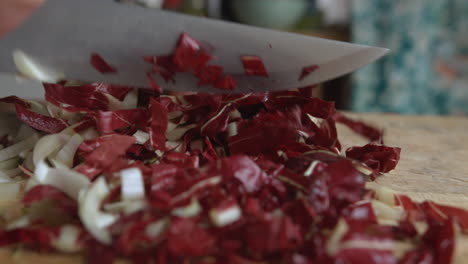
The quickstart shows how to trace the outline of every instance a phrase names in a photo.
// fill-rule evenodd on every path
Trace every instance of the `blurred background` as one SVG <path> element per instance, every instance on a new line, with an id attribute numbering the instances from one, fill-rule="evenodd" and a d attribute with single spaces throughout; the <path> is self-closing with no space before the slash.
<path id="1" fill-rule="evenodd" d="M 317 92 L 319 97 L 336 101 L 338 109 L 360 112 L 390 112 L 404 114 L 425 114 L 458 115 L 468 114 L 468 0 L 279 0 L 122 0 L 135 2 L 154 8 L 163 8 L 194 15 L 204 16 L 325 38 L 385 47 L 392 50 L 390 55 L 366 67 L 351 75 L 323 84 Z"/>

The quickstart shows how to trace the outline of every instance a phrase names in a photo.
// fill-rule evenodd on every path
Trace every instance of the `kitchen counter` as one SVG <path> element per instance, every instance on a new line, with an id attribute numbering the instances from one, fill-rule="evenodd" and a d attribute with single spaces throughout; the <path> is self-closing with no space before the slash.
<path id="1" fill-rule="evenodd" d="M 419 201 L 430 199 L 442 203 L 468 209 L 468 117 L 407 116 L 375 114 L 352 114 L 350 115 L 384 129 L 385 136 L 384 140 L 387 145 L 401 147 L 402 149 L 400 162 L 395 170 L 388 174 L 378 178 L 372 185 L 380 185 L 388 187 L 398 192 L 406 194 Z M 341 137 L 344 149 L 349 146 L 359 144 L 364 144 L 365 140 L 354 134 L 347 128 L 341 127 L 338 133 Z"/>

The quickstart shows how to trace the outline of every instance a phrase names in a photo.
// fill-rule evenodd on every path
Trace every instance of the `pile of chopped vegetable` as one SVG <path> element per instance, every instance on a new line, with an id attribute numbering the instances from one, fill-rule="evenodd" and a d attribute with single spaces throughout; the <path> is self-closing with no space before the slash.
<path id="1" fill-rule="evenodd" d="M 261 94 L 163 94 L 156 84 L 153 89 L 136 89 L 99 83 L 79 85 L 63 82 L 58 84 L 44 83 L 45 101 L 24 100 L 13 96 L 0 99 L 16 113 L 17 121 L 10 116 L 3 117 L 0 138 L 0 184 L 2 199 L 21 200 L 3 209 L 0 221 L 0 246 L 20 247 L 45 252 L 84 253 L 91 263 L 111 263 L 114 258 L 127 258 L 136 263 L 195 263 L 199 264 L 218 263 L 240 264 L 271 263 L 311 264 L 316 263 L 398 263 L 405 264 L 428 263 L 450 263 L 454 255 L 456 234 L 468 232 L 468 212 L 430 202 L 416 203 L 406 196 L 396 194 L 385 188 L 367 189 L 364 183 L 396 168 L 401 149 L 384 145 L 381 131 L 337 113 L 333 104 L 311 96 L 313 87 Z M 203 82 L 233 90 L 231 79 L 215 66 L 206 66 L 210 57 L 198 52 L 184 54 L 145 58 L 156 66 L 148 75 L 163 74 L 169 79 L 179 70 L 191 71 Z M 349 148 L 342 154 L 335 123 L 341 123 L 370 139 L 370 144 Z M 93 55 L 92 64 L 108 72 L 116 71 L 97 55 Z M 263 75 L 267 72 L 261 70 L 252 73 Z M 205 75 L 214 69 L 217 75 Z"/>

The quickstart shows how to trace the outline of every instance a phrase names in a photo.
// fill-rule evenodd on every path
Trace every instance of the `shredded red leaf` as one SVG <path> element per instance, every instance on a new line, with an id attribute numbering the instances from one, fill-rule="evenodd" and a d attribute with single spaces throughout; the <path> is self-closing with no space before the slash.
<path id="1" fill-rule="evenodd" d="M 167 114 L 167 110 L 165 107 L 155 100 L 151 100 L 150 106 L 151 118 L 149 130 L 150 134 L 150 138 L 152 146 L 155 150 L 165 150 L 165 141 L 166 139 L 165 134 L 167 129 L 168 119 Z"/>
<path id="2" fill-rule="evenodd" d="M 0 99 L 0 102 L 12 104 L 17 105 L 19 105 L 25 108 L 29 108 L 30 106 L 26 101 L 21 99 L 16 96 L 9 96 Z"/>
<path id="3" fill-rule="evenodd" d="M 105 74 L 108 73 L 116 73 L 117 71 L 114 67 L 107 63 L 100 55 L 96 53 L 92 53 L 90 60 L 91 65 L 98 71 L 101 73 Z"/>
<path id="4" fill-rule="evenodd" d="M 226 90 L 234 90 L 237 84 L 232 76 L 225 74 L 222 66 L 207 64 L 215 58 L 203 49 L 198 41 L 187 34 L 183 33 L 180 38 L 176 47 L 172 54 L 160 56 L 147 56 L 143 59 L 154 66 L 151 71 L 147 74 L 150 86 L 160 92 L 160 87 L 154 80 L 152 75 L 161 75 L 166 82 L 175 81 L 175 75 L 180 72 L 189 72 L 198 79 L 198 86 L 210 85 L 216 88 Z"/>
<path id="5" fill-rule="evenodd" d="M 385 173 L 393 170 L 396 166 L 400 158 L 401 148 L 389 147 L 378 144 L 372 143 L 366 145 L 362 147 L 352 147 L 346 150 L 346 156 L 350 158 L 358 160 L 362 162 L 372 169 L 377 173 Z"/>
<path id="6" fill-rule="evenodd" d="M 62 200 L 67 198 L 66 194 L 59 190 L 54 187 L 45 185 L 40 185 L 34 187 L 23 195 L 22 199 L 22 203 L 26 205 L 32 204 L 32 203 L 46 199 Z"/>
<path id="7" fill-rule="evenodd" d="M 139 90 L 137 109 L 115 109 L 115 100 L 124 100 L 132 88 L 101 84 L 68 86 L 63 82 L 59 84 L 44 84 L 47 102 L 37 102 L 48 107 L 40 113 L 32 112 L 37 105 L 16 97 L 1 98 L 0 102 L 14 104 L 20 121 L 42 132 L 57 133 L 70 125 L 85 138 L 74 155 L 72 170 L 84 174 L 93 183 L 97 178 L 105 177 L 108 188 L 97 206 L 105 222 L 100 230 L 89 230 L 82 222 L 83 199 L 74 200 L 58 189 L 51 186 L 39 184 L 26 191 L 21 199 L 25 215 L 44 204 L 51 206 L 41 213 L 67 216 L 63 221 L 78 227 L 80 244 L 89 263 L 109 263 L 118 258 L 127 258 L 136 263 L 228 263 L 235 264 L 280 263 L 306 264 L 319 263 L 379 263 L 404 264 L 425 263 L 444 264 L 453 261 L 458 233 L 468 234 L 468 211 L 431 202 L 419 203 L 404 195 L 394 194 L 392 199 L 381 200 L 379 190 L 366 189 L 366 182 L 394 169 L 400 158 L 400 148 L 383 145 L 383 131 L 336 112 L 334 103 L 312 97 L 313 87 L 287 91 L 258 94 L 222 94 L 177 93 L 163 94 L 154 77 L 160 76 L 167 81 L 175 81 L 175 75 L 182 72 L 195 75 L 199 85 L 213 85 L 221 89 L 233 90 L 236 81 L 219 66 L 208 64 L 213 58 L 197 40 L 183 33 L 172 54 L 164 56 L 149 56 L 144 59 L 153 67 L 147 75 L 153 89 Z M 47 225 L 43 216 L 36 216 L 27 226 L 9 229 L 4 224 L 0 228 L 0 246 L 21 245 L 33 250 L 46 251 L 56 250 L 63 225 L 53 226 Z M 343 124 L 372 141 L 367 145 L 350 147 L 343 156 L 335 123 Z M 247 74 L 268 77 L 261 59 L 255 56 L 242 57 Z M 411 243 L 413 247 L 397 256 L 392 249 L 399 242 Z M 107 232 L 111 241 L 105 245 L 97 241 L 96 231 Z M 56 113 L 46 116 L 47 110 L 64 109 L 64 117 Z M 304 68 L 301 79 L 314 71 L 314 66 Z M 0 143 L 6 147 L 13 141 L 2 135 Z M 134 177 L 135 181 L 127 182 L 124 177 Z M 56 166 L 51 158 L 49 166 Z M 422 232 L 420 226 L 428 226 Z"/>
<path id="8" fill-rule="evenodd" d="M 299 81 L 301 81 L 309 75 L 319 69 L 319 66 L 317 65 L 310 65 L 312 66 L 307 66 L 303 68 L 299 78 Z"/>
<path id="9" fill-rule="evenodd" d="M 196 220 L 188 219 L 173 218 L 167 239 L 168 239 L 167 243 L 170 254 L 181 257 L 186 256 L 204 256 L 208 255 L 214 251 L 216 239 L 211 234 L 199 226 Z"/>
<path id="10" fill-rule="evenodd" d="M 151 74 L 151 72 L 148 72 L 147 74 L 147 78 L 151 88 L 153 88 L 156 92 L 161 93 L 163 93 L 163 91 L 160 85 L 158 85 L 156 81 L 154 79 Z"/>
<path id="11" fill-rule="evenodd" d="M 44 84 L 45 92 L 45 96 L 46 100 L 58 106 L 68 105 L 62 108 L 72 111 L 106 110 L 108 110 L 108 100 L 103 93 L 99 92 L 94 89 L 87 89 L 88 87 L 79 86 L 75 87 L 67 87 L 63 85 L 59 84 Z"/>
<path id="12" fill-rule="evenodd" d="M 64 193 L 54 187 L 46 185 L 39 185 L 34 187 L 25 193 L 21 201 L 25 206 L 29 206 L 35 203 L 47 200 L 54 202 L 57 207 L 70 216 L 76 215 L 77 205 L 75 201 L 74 201 Z"/>
<path id="13" fill-rule="evenodd" d="M 96 118 L 97 128 L 99 132 L 104 133 L 111 133 L 118 129 L 134 126 L 142 130 L 146 129 L 146 124 L 148 120 L 148 111 L 145 109 L 123 109 L 125 110 L 107 111 L 101 111 L 97 112 Z"/>
<path id="14" fill-rule="evenodd" d="M 87 161 L 92 164 L 93 164 L 102 168 L 108 167 L 116 158 L 124 154 L 128 149 L 131 145 L 135 143 L 135 138 L 128 136 L 113 134 L 115 135 L 104 136 L 105 140 L 101 142 L 101 143 L 91 154 L 87 156 Z"/>
<path id="15" fill-rule="evenodd" d="M 69 126 L 64 120 L 48 116 L 43 115 L 29 110 L 30 104 L 23 100 L 15 96 L 8 96 L 10 97 L 1 98 L 0 101 L 1 102 L 12 104 L 15 106 L 16 114 L 19 120 L 37 130 L 48 133 L 57 133 Z"/>
<path id="16" fill-rule="evenodd" d="M 52 249 L 51 242 L 57 235 L 59 231 L 57 227 L 43 227 L 39 228 L 22 228 L 5 231 L 7 230 L 0 231 L 0 246 L 4 247 L 8 245 L 22 244 L 28 247 L 33 247 L 40 251 L 45 252 L 50 252 Z"/>
<path id="17" fill-rule="evenodd" d="M 245 72 L 247 75 L 256 76 L 261 76 L 268 77 L 268 73 L 266 69 L 262 59 L 260 57 L 256 56 L 241 56 L 241 61 L 243 64 Z"/>
<path id="18" fill-rule="evenodd" d="M 367 138 L 372 141 L 379 143 L 383 143 L 383 133 L 382 131 L 377 129 L 362 122 L 357 121 L 345 116 L 345 115 L 338 113 L 334 114 L 334 118 L 337 122 L 345 125 L 357 133 Z"/>
<path id="19" fill-rule="evenodd" d="M 16 104 L 15 107 L 17 116 L 19 119 L 33 128 L 48 133 L 57 133 L 61 131 L 67 127 L 67 123 L 65 121 L 55 118 L 46 116 L 30 111 L 21 104 Z"/>

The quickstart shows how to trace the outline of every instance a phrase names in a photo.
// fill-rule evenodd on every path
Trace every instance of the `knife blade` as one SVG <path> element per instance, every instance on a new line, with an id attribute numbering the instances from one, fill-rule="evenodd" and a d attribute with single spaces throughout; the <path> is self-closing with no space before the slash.
<path id="1" fill-rule="evenodd" d="M 47 0 L 45 4 L 36 12 L 19 28 L 0 40 L 0 72 L 15 72 L 16 68 L 12 56 L 12 52 L 19 49 L 27 54 L 36 62 L 54 71 L 63 73 L 67 79 L 95 82 L 101 82 L 138 87 L 149 87 L 146 73 L 152 66 L 142 60 L 143 56 L 171 54 L 180 36 L 184 32 L 198 40 L 206 47 L 211 47 L 213 55 L 217 58 L 213 63 L 224 67 L 225 72 L 233 76 L 239 84 L 235 92 L 261 92 L 302 87 L 332 79 L 351 72 L 379 58 L 387 53 L 387 49 L 360 45 L 277 31 L 210 19 L 179 14 L 172 12 L 119 3 L 112 0 Z M 226 92 L 209 86 L 198 87 L 193 76 L 186 73 L 178 73 L 174 83 L 165 83 L 160 79 L 156 79 L 164 89 L 182 91 L 217 92 Z M 244 55 L 252 55 L 261 57 L 270 77 L 246 76 L 240 58 Z M 119 71 L 115 74 L 101 74 L 89 64 L 91 53 L 98 53 Z M 299 76 L 303 68 L 312 65 L 318 65 L 318 69 L 300 81 Z"/>

